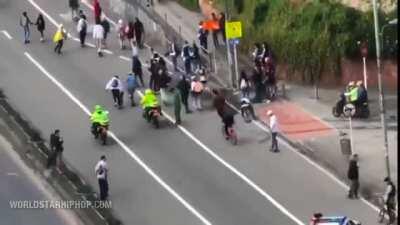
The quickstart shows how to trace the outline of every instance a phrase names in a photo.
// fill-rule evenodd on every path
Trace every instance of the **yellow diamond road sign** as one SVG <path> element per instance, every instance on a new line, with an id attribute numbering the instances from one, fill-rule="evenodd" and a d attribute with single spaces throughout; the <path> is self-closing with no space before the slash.
<path id="1" fill-rule="evenodd" d="M 240 21 L 236 21 L 234 22 L 227 22 L 225 26 L 226 35 L 228 39 L 241 38 L 242 36 L 242 25 Z"/>

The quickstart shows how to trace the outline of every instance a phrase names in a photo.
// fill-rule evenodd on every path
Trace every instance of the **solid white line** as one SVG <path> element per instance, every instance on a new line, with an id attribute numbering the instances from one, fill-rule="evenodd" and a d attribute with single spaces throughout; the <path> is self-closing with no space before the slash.
<path id="1" fill-rule="evenodd" d="M 349 186 L 338 178 L 336 176 L 326 169 L 306 156 L 306 155 L 302 154 L 284 140 L 279 137 L 278 138 L 281 143 L 282 143 L 289 149 L 297 155 L 313 166 L 321 172 L 330 178 L 337 183 L 341 187 L 346 190 L 348 190 Z M 265 132 L 270 133 L 270 130 L 265 126 L 264 125 L 257 121 L 252 121 L 254 125 L 255 125 Z M 361 201 L 372 208 L 374 210 L 378 212 L 379 212 L 379 208 L 374 205 L 367 200 L 365 198 L 361 197 Z M 227 103 L 231 108 L 238 112 L 240 112 L 235 106 L 230 103 Z"/>
<path id="2" fill-rule="evenodd" d="M 213 225 L 205 217 L 192 206 L 184 199 L 173 189 L 166 183 L 141 159 L 126 145 L 111 131 L 108 131 L 110 137 L 114 139 L 131 158 L 133 159 L 166 190 L 180 202 L 187 209 L 206 225 Z M 25 56 L 47 77 L 65 94 L 85 112 L 89 117 L 91 114 L 87 107 L 82 104 L 72 93 L 59 82 L 39 63 L 32 57 L 29 53 L 25 52 Z"/>
<path id="3" fill-rule="evenodd" d="M 2 30 L 2 33 L 10 40 L 12 40 L 13 39 L 11 35 L 5 30 Z"/>
<path id="4" fill-rule="evenodd" d="M 121 55 L 120 54 L 119 58 L 126 61 L 130 61 L 132 60 L 128 57 Z"/>

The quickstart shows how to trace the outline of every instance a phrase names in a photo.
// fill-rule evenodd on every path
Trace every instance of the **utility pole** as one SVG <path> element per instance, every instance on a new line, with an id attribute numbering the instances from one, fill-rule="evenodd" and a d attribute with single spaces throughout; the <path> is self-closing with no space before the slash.
<path id="1" fill-rule="evenodd" d="M 226 47 L 227 51 L 228 67 L 229 76 L 231 79 L 232 84 L 232 88 L 235 88 L 236 85 L 234 84 L 236 83 L 234 77 L 233 73 L 232 72 L 232 60 L 230 48 L 229 40 L 227 36 L 228 35 L 224 35 L 226 36 Z M 225 25 L 230 19 L 230 17 L 228 9 L 228 1 L 230 0 L 225 0 Z"/>
<path id="2" fill-rule="evenodd" d="M 377 0 L 372 0 L 373 2 L 374 25 L 375 31 L 376 50 L 377 62 L 378 76 L 378 80 L 380 111 L 381 123 L 383 131 L 384 139 L 384 149 L 385 161 L 387 173 L 387 177 L 391 178 L 390 177 L 390 172 L 389 155 L 388 142 L 387 131 L 387 127 L 385 115 L 384 96 L 382 84 L 382 80 L 381 57 L 381 50 L 380 41 L 379 26 L 378 9 Z"/>

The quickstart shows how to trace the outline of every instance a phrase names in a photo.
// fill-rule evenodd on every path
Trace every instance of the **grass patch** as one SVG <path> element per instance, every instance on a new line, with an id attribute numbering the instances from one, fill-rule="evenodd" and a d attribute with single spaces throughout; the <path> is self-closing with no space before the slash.
<path id="1" fill-rule="evenodd" d="M 199 11 L 200 8 L 199 7 L 198 0 L 178 0 L 178 3 L 185 7 L 186 8 L 192 11 Z"/>

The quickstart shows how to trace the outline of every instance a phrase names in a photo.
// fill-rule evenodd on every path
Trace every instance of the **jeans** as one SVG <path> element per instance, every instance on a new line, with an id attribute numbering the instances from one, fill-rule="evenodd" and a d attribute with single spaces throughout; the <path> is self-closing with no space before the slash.
<path id="1" fill-rule="evenodd" d="M 100 200 L 106 200 L 108 196 L 108 183 L 107 179 L 103 179 L 99 178 L 98 180 L 100 192 Z"/>
<path id="2" fill-rule="evenodd" d="M 278 133 L 277 132 L 273 132 L 271 133 L 272 139 L 271 151 L 272 151 L 276 152 L 280 150 L 278 148 L 277 135 Z"/>
<path id="3" fill-rule="evenodd" d="M 24 42 L 26 43 L 30 41 L 30 30 L 28 26 L 24 26 Z"/>

